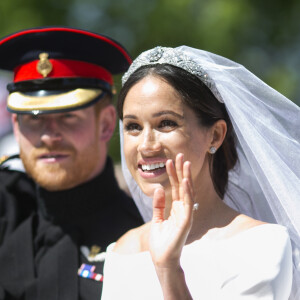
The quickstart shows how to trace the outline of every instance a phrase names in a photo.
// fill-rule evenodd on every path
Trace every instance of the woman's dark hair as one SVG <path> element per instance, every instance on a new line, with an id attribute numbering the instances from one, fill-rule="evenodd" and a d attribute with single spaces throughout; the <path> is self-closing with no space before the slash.
<path id="1" fill-rule="evenodd" d="M 222 145 L 214 155 L 210 155 L 210 172 L 215 190 L 222 199 L 226 191 L 228 180 L 228 173 L 235 165 L 238 158 L 235 144 L 235 140 L 232 125 L 224 104 L 219 102 L 209 89 L 199 78 L 183 69 L 167 64 L 157 64 L 144 66 L 135 71 L 126 82 L 120 92 L 118 99 L 117 107 L 119 118 L 123 120 L 123 107 L 126 96 L 132 86 L 144 78 L 149 75 L 155 76 L 161 78 L 171 85 L 179 94 L 186 105 L 194 111 L 199 121 L 199 125 L 209 128 L 217 121 L 222 119 L 227 123 L 227 132 Z"/>

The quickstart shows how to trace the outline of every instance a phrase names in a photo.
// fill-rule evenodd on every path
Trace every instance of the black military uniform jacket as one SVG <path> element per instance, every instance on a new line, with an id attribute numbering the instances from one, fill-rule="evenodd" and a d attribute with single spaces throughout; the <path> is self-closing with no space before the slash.
<path id="1" fill-rule="evenodd" d="M 134 203 L 119 187 L 115 179 L 112 162 L 108 158 L 104 172 L 89 182 L 69 190 L 58 192 L 50 192 L 38 187 L 25 173 L 0 169 L 0 299 L 50 300 L 100 299 L 102 286 L 102 282 L 78 276 L 78 270 L 84 263 L 96 267 L 92 272 L 96 274 L 103 274 L 103 261 L 89 261 L 82 251 L 81 246 L 91 247 L 95 245 L 101 246 L 101 251 L 105 251 L 107 245 L 116 240 L 129 229 L 141 225 L 143 222 Z"/>

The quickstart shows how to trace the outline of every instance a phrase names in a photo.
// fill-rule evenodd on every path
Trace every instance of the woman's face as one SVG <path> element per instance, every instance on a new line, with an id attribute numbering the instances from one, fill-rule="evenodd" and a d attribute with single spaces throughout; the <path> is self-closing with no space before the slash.
<path id="1" fill-rule="evenodd" d="M 210 129 L 201 128 L 194 112 L 182 102 L 180 95 L 176 92 L 174 88 L 165 81 L 156 76 L 149 75 L 133 86 L 129 91 L 125 99 L 123 109 L 123 115 L 124 151 L 127 165 L 133 177 L 145 194 L 149 196 L 153 195 L 154 189 L 160 186 L 164 187 L 168 197 L 170 194 L 170 185 L 165 166 L 165 162 L 169 159 L 175 160 L 176 155 L 179 153 L 184 153 L 184 159 L 190 161 L 192 166 L 192 175 L 195 187 L 204 183 L 209 174 L 207 151 L 208 151 L 212 141 L 212 134 Z"/>

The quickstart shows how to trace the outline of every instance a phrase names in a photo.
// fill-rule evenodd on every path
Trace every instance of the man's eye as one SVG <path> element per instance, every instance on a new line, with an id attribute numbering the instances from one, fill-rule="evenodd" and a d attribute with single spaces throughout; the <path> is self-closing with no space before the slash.
<path id="1" fill-rule="evenodd" d="M 19 119 L 24 123 L 36 123 L 41 122 L 42 118 L 41 116 L 35 115 L 29 115 L 25 116 L 22 118 Z"/>
<path id="2" fill-rule="evenodd" d="M 37 115 L 30 115 L 29 119 L 30 117 L 30 121 L 37 121 L 41 119 L 41 117 Z"/>
<path id="3" fill-rule="evenodd" d="M 67 124 L 72 124 L 78 121 L 79 120 L 77 116 L 78 115 L 73 114 L 69 113 L 71 114 L 66 113 L 68 114 L 65 114 L 60 117 L 60 121 L 63 122 L 65 122 Z"/>
<path id="4" fill-rule="evenodd" d="M 65 114 L 64 113 L 63 118 L 68 119 L 73 118 L 76 116 L 73 114 Z"/>
<path id="5" fill-rule="evenodd" d="M 126 125 L 125 126 L 125 130 L 128 131 L 137 131 L 141 130 L 141 126 L 135 123 L 130 123 Z"/>
<path id="6" fill-rule="evenodd" d="M 177 123 L 173 121 L 169 120 L 164 120 L 160 122 L 159 126 L 160 128 L 167 127 L 176 127 L 177 125 Z"/>

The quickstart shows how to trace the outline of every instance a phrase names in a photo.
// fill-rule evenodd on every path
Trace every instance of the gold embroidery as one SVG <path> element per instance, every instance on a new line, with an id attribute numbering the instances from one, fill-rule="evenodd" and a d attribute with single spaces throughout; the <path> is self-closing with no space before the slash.
<path id="1" fill-rule="evenodd" d="M 90 252 L 88 256 L 88 258 L 94 258 L 98 253 L 99 255 L 99 253 L 101 249 L 101 247 L 97 245 L 93 245 L 91 248 Z"/>

